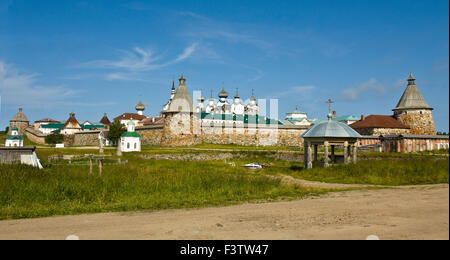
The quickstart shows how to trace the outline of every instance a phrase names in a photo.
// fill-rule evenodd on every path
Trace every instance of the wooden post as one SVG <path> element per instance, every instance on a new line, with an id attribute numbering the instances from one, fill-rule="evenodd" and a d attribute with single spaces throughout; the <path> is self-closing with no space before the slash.
<path id="1" fill-rule="evenodd" d="M 316 144 L 314 144 L 314 163 L 317 163 L 318 160 L 317 156 L 318 158 L 318 145 Z"/>
<path id="2" fill-rule="evenodd" d="M 90 167 L 90 169 L 89 174 L 92 175 L 93 171 L 92 157 L 89 157 Z"/>
<path id="3" fill-rule="evenodd" d="M 102 175 L 102 169 L 103 163 L 103 159 L 99 159 L 98 161 L 99 173 L 100 178 Z"/>
<path id="4" fill-rule="evenodd" d="M 324 167 L 328 167 L 329 166 L 328 159 L 328 149 L 329 143 L 330 142 L 326 141 L 324 143 Z"/>
<path id="5" fill-rule="evenodd" d="M 335 163 L 335 145 L 331 145 L 331 163 Z"/>
<path id="6" fill-rule="evenodd" d="M 345 164 L 348 163 L 348 141 L 345 141 L 344 144 L 344 162 Z"/>

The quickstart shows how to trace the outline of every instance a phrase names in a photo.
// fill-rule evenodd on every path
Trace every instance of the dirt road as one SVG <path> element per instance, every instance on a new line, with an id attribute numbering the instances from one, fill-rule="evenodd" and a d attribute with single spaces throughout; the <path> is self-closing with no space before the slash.
<path id="1" fill-rule="evenodd" d="M 0 239 L 63 239 L 73 234 L 82 239 L 364 239 L 370 235 L 375 235 L 382 239 L 449 239 L 449 185 L 430 185 L 395 189 L 371 190 L 363 190 L 331 193 L 322 197 L 295 201 L 259 204 L 247 204 L 227 207 L 184 210 L 171 210 L 148 212 L 97 214 L 22 220 L 0 221 Z"/>

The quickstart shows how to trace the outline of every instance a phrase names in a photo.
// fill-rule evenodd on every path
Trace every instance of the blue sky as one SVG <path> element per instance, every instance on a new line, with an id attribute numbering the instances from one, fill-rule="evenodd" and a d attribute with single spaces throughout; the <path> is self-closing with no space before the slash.
<path id="1" fill-rule="evenodd" d="M 148 108 L 146 114 L 153 116 L 159 114 L 170 93 L 171 82 L 184 73 L 189 91 L 200 90 L 209 98 L 211 89 L 216 97 L 223 85 L 232 97 L 237 87 L 242 98 L 249 98 L 253 88 L 257 98 L 279 98 L 279 118 L 297 106 L 314 118 L 325 118 L 329 110 L 325 102 L 329 97 L 334 100 L 333 108 L 340 115 L 391 114 L 406 85 L 406 79 L 410 71 L 414 73 L 418 87 L 433 110 L 437 131 L 449 131 L 449 1 L 242 1 L 25 1 L 3 0 L 0 4 L 0 80 L 1 102 L 0 125 L 3 129 L 21 104 L 29 120 L 33 121 L 47 117 L 64 121 L 73 110 L 79 120 L 99 121 L 105 111 L 112 118 L 124 112 L 134 112 L 134 106 L 141 99 Z"/>

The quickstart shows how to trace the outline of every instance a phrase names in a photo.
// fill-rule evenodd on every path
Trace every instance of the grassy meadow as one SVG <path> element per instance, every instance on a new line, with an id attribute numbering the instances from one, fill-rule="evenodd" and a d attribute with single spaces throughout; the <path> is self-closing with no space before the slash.
<path id="1" fill-rule="evenodd" d="M 332 190 L 281 185 L 279 181 L 266 175 L 279 176 L 287 175 L 302 179 L 335 183 L 347 183 L 397 185 L 449 183 L 449 162 L 448 157 L 428 155 L 421 155 L 420 160 L 412 155 L 401 157 L 381 157 L 376 160 L 362 160 L 356 164 L 339 164 L 328 168 L 316 167 L 308 171 L 303 170 L 302 154 L 293 150 L 288 152 L 300 157 L 298 161 L 289 161 L 277 159 L 277 153 L 287 152 L 276 149 L 263 150 L 259 147 L 252 150 L 235 149 L 224 153 L 231 153 L 236 158 L 224 160 L 191 161 L 146 159 L 142 156 L 160 154 L 207 154 L 215 156 L 225 152 L 177 148 L 145 147 L 141 153 L 128 153 L 121 156 L 121 161 L 128 161 L 128 164 L 116 164 L 115 149 L 106 149 L 102 177 L 98 176 L 96 165 L 92 175 L 89 174 L 89 162 L 85 159 L 73 159 L 70 164 L 66 161 L 48 163 L 47 157 L 57 155 L 73 155 L 98 154 L 98 150 L 67 148 L 63 149 L 45 148 L 38 148 L 37 153 L 44 167 L 43 171 L 23 165 L 0 165 L 0 219 L 28 218 L 72 214 L 182 208 L 193 208 L 211 206 L 219 206 L 249 202 L 261 202 L 294 199 L 323 194 Z M 255 161 L 269 166 L 261 170 L 251 170 L 240 166 Z M 209 148 L 204 146 L 196 148 Z"/>

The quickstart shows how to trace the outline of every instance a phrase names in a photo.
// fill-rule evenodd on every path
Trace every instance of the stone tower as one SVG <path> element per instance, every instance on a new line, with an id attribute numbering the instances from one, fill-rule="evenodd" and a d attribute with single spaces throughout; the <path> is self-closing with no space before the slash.
<path id="1" fill-rule="evenodd" d="M 192 99 L 186 86 L 186 80 L 182 74 L 179 80 L 179 85 L 167 109 L 163 111 L 164 120 L 164 124 L 161 144 L 167 146 L 183 146 L 192 145 L 196 143 L 198 139 L 194 133 L 194 129 L 197 122 L 197 118 L 194 114 Z"/>
<path id="2" fill-rule="evenodd" d="M 411 72 L 408 79 L 408 84 L 406 89 L 400 99 L 395 109 L 393 109 L 395 118 L 402 123 L 410 127 L 410 134 L 431 135 L 436 135 L 435 128 L 432 112 L 433 108 L 429 106 L 417 88 L 415 84 L 415 80 Z"/>
<path id="3" fill-rule="evenodd" d="M 19 135 L 23 135 L 24 134 L 24 130 L 29 127 L 29 122 L 27 118 L 23 112 L 23 108 L 21 107 L 19 107 L 19 111 L 18 112 L 10 121 L 10 125 L 8 134 L 11 134 L 11 131 L 14 126 L 18 128 Z"/>

